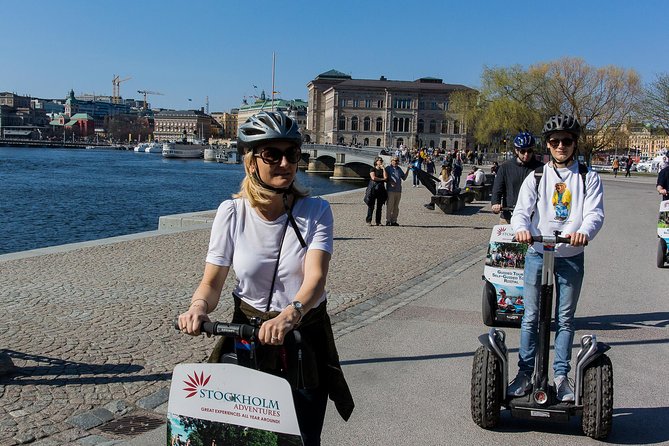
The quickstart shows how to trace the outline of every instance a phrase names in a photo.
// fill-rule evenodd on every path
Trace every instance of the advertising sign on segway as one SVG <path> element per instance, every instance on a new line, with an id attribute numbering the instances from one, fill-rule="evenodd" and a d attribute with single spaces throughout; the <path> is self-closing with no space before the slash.
<path id="1" fill-rule="evenodd" d="M 657 267 L 662 268 L 664 267 L 665 263 L 669 263 L 669 253 L 667 247 L 669 244 L 669 200 L 665 200 L 660 203 L 657 233 L 659 239 L 657 257 Z"/>
<path id="2" fill-rule="evenodd" d="M 234 364 L 181 364 L 176 366 L 173 373 L 168 406 L 167 445 L 209 444 L 302 445 L 290 384 L 285 379 Z"/>
<path id="3" fill-rule="evenodd" d="M 523 299 L 523 276 L 525 257 L 528 245 L 514 242 L 513 238 L 514 234 L 510 225 L 497 225 L 493 227 L 489 243 L 483 276 L 484 284 L 482 300 L 483 309 L 482 313 L 484 323 L 488 326 L 496 326 L 519 327 L 521 322 L 524 310 Z"/>

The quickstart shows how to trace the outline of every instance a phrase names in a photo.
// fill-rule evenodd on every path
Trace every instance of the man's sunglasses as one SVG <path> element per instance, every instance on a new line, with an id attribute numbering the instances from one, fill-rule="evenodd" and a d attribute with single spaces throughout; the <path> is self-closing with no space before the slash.
<path id="1" fill-rule="evenodd" d="M 521 149 L 517 149 L 518 152 L 522 154 L 531 153 L 533 152 L 533 149 L 529 148 L 525 148 Z"/>
<path id="2" fill-rule="evenodd" d="M 574 139 L 572 138 L 567 137 L 562 139 L 556 138 L 552 138 L 548 140 L 548 144 L 553 148 L 555 149 L 559 147 L 560 143 L 562 143 L 563 147 L 568 147 L 574 144 Z"/>
<path id="3" fill-rule="evenodd" d="M 284 156 L 289 163 L 293 164 L 297 163 L 301 157 L 301 149 L 295 145 L 283 150 L 273 147 L 268 147 L 262 148 L 256 156 L 260 157 L 266 164 L 275 165 L 281 163 Z"/>

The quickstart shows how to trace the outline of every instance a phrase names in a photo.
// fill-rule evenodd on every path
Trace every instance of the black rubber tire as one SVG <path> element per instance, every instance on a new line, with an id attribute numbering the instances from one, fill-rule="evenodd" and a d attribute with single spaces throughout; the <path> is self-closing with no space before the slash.
<path id="1" fill-rule="evenodd" d="M 610 432 L 612 426 L 613 404 L 613 373 L 612 364 L 608 356 L 602 355 L 595 360 L 584 372 L 582 429 L 586 436 L 596 439 L 603 439 L 607 437 Z"/>
<path id="2" fill-rule="evenodd" d="M 482 345 L 476 351 L 474 356 L 473 363 L 471 385 L 471 412 L 473 421 L 479 426 L 485 429 L 490 429 L 494 428 L 499 424 L 501 404 L 501 393 L 506 389 L 502 389 L 502 378 L 501 361 L 491 352 Z"/>
<path id="3" fill-rule="evenodd" d="M 664 266 L 666 258 L 667 250 L 667 246 L 666 241 L 662 238 L 659 239 L 657 254 L 657 267 L 660 268 L 664 268 Z"/>
<path id="4" fill-rule="evenodd" d="M 487 326 L 491 327 L 495 326 L 496 312 L 497 308 L 496 295 L 496 291 L 494 286 L 487 280 L 485 280 L 482 293 L 482 315 L 483 323 Z"/>

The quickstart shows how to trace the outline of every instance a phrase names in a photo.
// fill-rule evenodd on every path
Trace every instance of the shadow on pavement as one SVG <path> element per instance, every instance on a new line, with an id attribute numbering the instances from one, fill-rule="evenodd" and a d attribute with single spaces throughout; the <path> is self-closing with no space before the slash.
<path id="1" fill-rule="evenodd" d="M 136 364 L 91 364 L 71 361 L 45 356 L 29 354 L 8 350 L 1 350 L 1 355 L 15 362 L 25 361 L 39 365 L 18 366 L 14 365 L 0 380 L 0 385 L 4 385 L 14 383 L 18 384 L 51 385 L 57 386 L 69 384 L 101 384 L 117 382 L 128 382 L 166 380 L 171 379 L 171 373 L 161 373 L 142 375 L 136 375 L 145 368 Z"/>
<path id="2" fill-rule="evenodd" d="M 651 313 L 627 314 L 593 316 L 581 318 L 576 318 L 575 322 L 577 330 L 626 330 L 642 328 L 663 328 L 669 326 L 669 312 L 655 312 Z"/>
<path id="3" fill-rule="evenodd" d="M 611 444 L 658 444 L 667 442 L 669 438 L 669 431 L 665 428 L 669 420 L 669 407 L 658 407 L 654 408 L 614 408 L 612 430 L 605 442 Z M 584 436 L 581 427 L 581 416 L 572 417 L 568 423 L 554 423 L 512 418 L 508 411 L 502 411 L 499 427 L 492 430 L 500 434 L 499 444 L 504 444 L 504 438 L 500 435 L 532 431 L 580 437 Z"/>

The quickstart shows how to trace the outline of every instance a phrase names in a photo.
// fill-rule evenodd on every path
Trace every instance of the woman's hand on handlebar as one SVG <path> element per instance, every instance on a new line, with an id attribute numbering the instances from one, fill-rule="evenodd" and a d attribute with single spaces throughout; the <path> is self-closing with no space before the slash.
<path id="1" fill-rule="evenodd" d="M 290 305 L 282 310 L 280 314 L 273 318 L 262 323 L 260 327 L 258 338 L 262 344 L 279 345 L 283 344 L 286 334 L 293 329 L 299 320 L 299 315 L 295 309 Z"/>
<path id="2" fill-rule="evenodd" d="M 200 335 L 200 329 L 202 322 L 209 322 L 210 320 L 205 310 L 201 306 L 195 305 L 191 305 L 191 307 L 185 312 L 178 316 L 178 322 L 181 332 L 187 334 L 194 336 Z"/>

